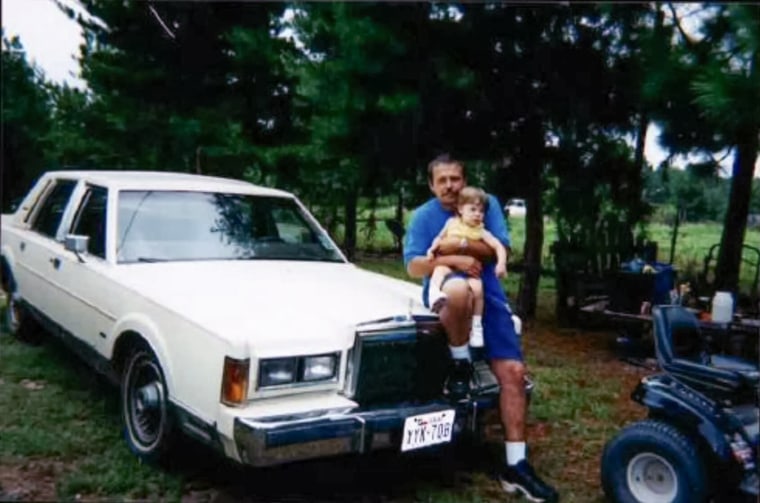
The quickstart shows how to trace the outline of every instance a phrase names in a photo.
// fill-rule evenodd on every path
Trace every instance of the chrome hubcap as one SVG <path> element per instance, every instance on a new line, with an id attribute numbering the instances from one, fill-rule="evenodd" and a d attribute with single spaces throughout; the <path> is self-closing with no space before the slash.
<path id="1" fill-rule="evenodd" d="M 128 399 L 130 420 L 134 434 L 137 440 L 147 448 L 159 440 L 162 432 L 165 407 L 160 371 L 154 362 L 147 360 L 142 360 L 136 363 L 130 378 Z"/>
<path id="2" fill-rule="evenodd" d="M 18 331 L 20 324 L 20 306 L 18 300 L 18 295 L 14 293 L 8 296 L 8 304 L 6 308 L 6 316 L 8 328 L 12 333 L 16 333 Z"/>

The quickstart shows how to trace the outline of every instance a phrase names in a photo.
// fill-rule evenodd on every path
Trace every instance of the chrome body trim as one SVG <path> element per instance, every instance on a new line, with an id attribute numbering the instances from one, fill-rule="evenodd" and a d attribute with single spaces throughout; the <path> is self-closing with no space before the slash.
<path id="1" fill-rule="evenodd" d="M 451 409 L 456 411 L 452 442 L 456 442 L 459 436 L 467 430 L 472 431 L 477 414 L 497 406 L 499 393 L 488 393 L 457 402 L 441 400 L 420 404 L 401 404 L 397 406 L 364 410 L 360 408 L 326 410 L 294 415 L 262 418 L 251 418 L 239 417 L 234 420 L 234 441 L 242 462 L 254 466 L 267 466 L 308 459 L 345 454 L 362 454 L 381 449 L 400 448 L 405 419 L 415 415 Z"/>

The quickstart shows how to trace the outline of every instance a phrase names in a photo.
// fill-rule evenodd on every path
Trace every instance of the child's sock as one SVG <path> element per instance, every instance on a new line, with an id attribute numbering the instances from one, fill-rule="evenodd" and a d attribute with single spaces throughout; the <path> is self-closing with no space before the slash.
<path id="1" fill-rule="evenodd" d="M 513 466 L 517 464 L 521 461 L 525 459 L 526 447 L 526 442 L 513 442 L 507 441 L 505 444 L 507 465 Z"/>
<path id="2" fill-rule="evenodd" d="M 472 321 L 472 326 L 470 336 L 469 345 L 476 348 L 483 347 L 484 343 L 483 334 L 482 320 L 482 316 L 478 315 L 474 315 Z"/>

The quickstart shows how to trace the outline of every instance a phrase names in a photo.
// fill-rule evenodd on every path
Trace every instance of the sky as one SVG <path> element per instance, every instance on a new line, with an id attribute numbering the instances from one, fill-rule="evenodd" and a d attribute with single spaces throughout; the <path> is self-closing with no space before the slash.
<path id="1" fill-rule="evenodd" d="M 66 81 L 72 86 L 84 88 L 86 84 L 78 77 L 79 65 L 75 58 L 83 41 L 80 27 L 57 8 L 53 0 L 2 0 L 2 24 L 6 38 L 18 35 L 26 51 L 28 60 L 43 70 L 47 79 L 59 83 Z M 667 152 L 657 145 L 658 128 L 651 124 L 646 135 L 645 156 L 651 165 L 658 166 L 667 156 Z M 731 154 L 722 163 L 724 170 L 723 176 L 729 176 L 733 158 Z M 82 12 L 75 0 L 59 0 L 64 4 Z M 755 175 L 760 177 L 760 158 L 756 166 Z M 687 159 L 681 158 L 675 161 L 676 165 L 685 163 Z"/>

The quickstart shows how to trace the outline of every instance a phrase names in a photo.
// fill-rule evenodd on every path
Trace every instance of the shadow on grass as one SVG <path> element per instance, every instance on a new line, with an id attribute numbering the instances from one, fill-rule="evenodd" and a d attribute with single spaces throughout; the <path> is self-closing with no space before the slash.
<path id="1" fill-rule="evenodd" d="M 347 456 L 294 463 L 274 467 L 254 468 L 239 465 L 224 458 L 219 454 L 209 455 L 209 451 L 197 444 L 188 442 L 181 447 L 173 463 L 165 465 L 164 469 L 184 479 L 183 500 L 228 502 L 287 501 L 332 502 L 419 501 L 484 501 L 476 495 L 491 488 L 475 489 L 476 484 L 496 485 L 490 482 L 491 449 L 483 447 L 465 453 L 460 449 L 447 449 L 436 452 L 401 455 L 395 452 L 379 452 L 364 456 Z"/>
<path id="2" fill-rule="evenodd" d="M 89 495 L 94 498 L 160 499 L 190 501 L 437 501 L 493 501 L 499 494 L 488 496 L 498 485 L 492 481 L 492 467 L 499 466 L 504 447 L 494 444 L 439 448 L 433 451 L 402 454 L 396 451 L 384 451 L 361 456 L 343 456 L 263 468 L 245 467 L 182 435 L 169 460 L 158 466 L 141 465 L 129 451 L 121 435 L 118 389 L 84 363 L 58 339 L 49 336 L 37 347 L 14 342 L 7 334 L 1 334 L 0 341 L 9 356 L 0 367 L 0 377 L 29 399 L 27 409 L 18 410 L 18 418 L 9 420 L 10 427 L 31 415 L 39 414 L 34 430 L 14 431 L 3 450 L 13 458 L 43 463 L 64 460 L 67 467 L 55 482 L 57 498 L 66 499 Z M 28 380 L 44 383 L 44 388 L 31 394 L 19 384 Z M 64 439 L 57 432 L 71 431 L 77 433 Z M 33 449 L 29 447 L 29 439 L 41 439 Z"/>

